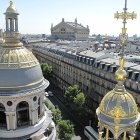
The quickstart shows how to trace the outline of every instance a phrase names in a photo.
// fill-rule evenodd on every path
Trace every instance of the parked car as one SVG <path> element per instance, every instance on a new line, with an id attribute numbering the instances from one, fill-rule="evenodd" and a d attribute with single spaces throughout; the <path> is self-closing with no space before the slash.
<path id="1" fill-rule="evenodd" d="M 45 96 L 48 97 L 49 96 L 48 92 L 45 92 Z"/>
<path id="2" fill-rule="evenodd" d="M 54 96 L 53 95 L 52 91 L 48 91 L 48 95 L 50 96 Z"/>

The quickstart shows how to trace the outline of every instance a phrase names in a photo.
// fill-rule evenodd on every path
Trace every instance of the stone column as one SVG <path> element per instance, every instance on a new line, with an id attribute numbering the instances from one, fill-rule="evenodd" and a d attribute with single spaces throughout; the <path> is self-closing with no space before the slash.
<path id="1" fill-rule="evenodd" d="M 36 124 L 38 121 L 38 107 L 36 107 L 34 111 L 34 120 Z"/>
<path id="2" fill-rule="evenodd" d="M 15 31 L 18 32 L 18 19 L 15 19 Z"/>
<path id="3" fill-rule="evenodd" d="M 32 124 L 32 118 L 33 114 L 32 116 L 33 108 L 29 106 L 29 116 L 30 124 Z"/>
<path id="4" fill-rule="evenodd" d="M 123 140 L 126 140 L 126 130 L 124 133 Z"/>
<path id="5" fill-rule="evenodd" d="M 110 129 L 106 128 L 106 140 L 108 140 L 109 134 L 109 130 Z"/>
<path id="6" fill-rule="evenodd" d="M 15 25 L 14 27 L 15 22 L 14 19 L 10 19 L 12 20 L 11 25 L 11 31 L 14 31 L 15 29 Z"/>
<path id="7" fill-rule="evenodd" d="M 41 110 L 40 114 L 43 114 L 44 112 L 44 105 L 43 107 L 44 101 L 44 96 L 43 94 L 40 98 L 40 112 Z"/>
<path id="8" fill-rule="evenodd" d="M 38 108 L 32 108 L 31 111 L 32 117 L 31 121 L 32 119 L 32 125 L 36 124 L 38 121 Z"/>
<path id="9" fill-rule="evenodd" d="M 16 112 L 12 112 L 11 117 L 13 122 L 12 124 L 12 128 L 14 131 L 17 127 L 17 121 Z"/>
<path id="10" fill-rule="evenodd" d="M 101 132 L 103 131 L 99 132 L 99 140 L 103 140 L 102 139 L 103 132 Z"/>
<path id="11" fill-rule="evenodd" d="M 9 19 L 10 23 L 9 31 L 12 31 L 12 19 L 11 18 Z"/>
<path id="12" fill-rule="evenodd" d="M 7 128 L 9 130 L 15 130 L 16 128 L 16 112 L 6 112 L 6 116 Z"/>
<path id="13" fill-rule="evenodd" d="M 129 136 L 130 138 L 130 140 L 134 140 L 134 136 Z"/>
<path id="14" fill-rule="evenodd" d="M 7 126 L 7 130 L 10 130 L 10 125 L 9 114 L 6 112 L 5 111 L 6 115 L 6 120 Z"/>
<path id="15" fill-rule="evenodd" d="M 35 111 L 33 107 L 31 110 L 31 117 L 32 115 L 31 120 L 33 126 L 35 123 L 34 115 L 35 117 L 34 111 Z"/>
<path id="16" fill-rule="evenodd" d="M 9 21 L 8 20 L 10 19 L 6 18 L 6 31 L 9 31 Z"/>
<path id="17" fill-rule="evenodd" d="M 35 110 L 35 123 L 39 122 L 38 121 L 38 107 L 36 107 Z"/>

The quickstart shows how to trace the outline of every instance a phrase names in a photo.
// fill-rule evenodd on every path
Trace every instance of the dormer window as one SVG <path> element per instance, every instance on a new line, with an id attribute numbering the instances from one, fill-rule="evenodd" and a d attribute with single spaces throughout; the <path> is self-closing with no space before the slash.
<path id="1" fill-rule="evenodd" d="M 127 70 L 127 76 L 130 80 L 132 76 L 132 70 Z"/>
<path id="2" fill-rule="evenodd" d="M 101 63 L 100 66 L 101 69 L 104 69 L 105 65 L 105 63 Z"/>
<path id="3" fill-rule="evenodd" d="M 105 66 L 104 70 L 109 71 L 110 67 L 110 64 L 105 64 Z"/>
<path id="4" fill-rule="evenodd" d="M 111 66 L 111 68 L 110 72 L 115 73 L 116 69 L 116 66 Z"/>
<path id="5" fill-rule="evenodd" d="M 132 77 L 132 81 L 133 80 L 137 81 L 138 80 L 139 72 L 134 72 Z"/>
<path id="6" fill-rule="evenodd" d="M 95 62 L 95 67 L 98 68 L 99 66 L 99 62 Z"/>

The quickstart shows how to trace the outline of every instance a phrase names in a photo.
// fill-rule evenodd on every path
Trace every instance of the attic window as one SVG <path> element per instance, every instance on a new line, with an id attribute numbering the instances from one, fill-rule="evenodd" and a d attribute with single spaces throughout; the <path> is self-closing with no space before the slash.
<path id="1" fill-rule="evenodd" d="M 114 73 L 116 70 L 116 66 L 111 66 L 111 68 L 110 72 Z"/>
<path id="2" fill-rule="evenodd" d="M 138 81 L 136 80 L 138 80 L 139 72 L 134 72 L 133 75 L 132 80 Z"/>
<path id="3" fill-rule="evenodd" d="M 127 76 L 130 80 L 132 76 L 132 70 L 128 70 L 128 72 Z"/>
<path id="4" fill-rule="evenodd" d="M 104 69 L 107 71 L 109 71 L 110 67 L 110 64 L 106 64 Z"/>

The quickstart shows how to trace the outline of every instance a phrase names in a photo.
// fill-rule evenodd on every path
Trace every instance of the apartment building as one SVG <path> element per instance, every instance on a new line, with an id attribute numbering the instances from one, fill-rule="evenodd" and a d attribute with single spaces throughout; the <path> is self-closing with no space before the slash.
<path id="1" fill-rule="evenodd" d="M 83 92 L 91 98 L 90 108 L 91 107 L 94 112 L 99 105 L 104 95 L 109 91 L 115 87 L 116 81 L 115 76 L 115 72 L 119 65 L 118 63 L 118 59 L 107 57 L 109 56 L 105 57 L 104 56 L 101 52 L 94 52 L 91 50 L 86 50 L 78 53 L 74 53 L 65 51 L 65 49 L 58 49 L 56 45 L 56 47 L 50 47 L 39 45 L 34 45 L 32 50 L 34 54 L 38 59 L 41 63 L 47 62 L 48 64 L 52 65 L 53 69 L 53 77 L 55 80 L 54 84 L 57 83 L 57 86 L 64 90 L 69 86 L 73 84 L 78 84 Z M 140 94 L 139 96 L 140 90 L 140 67 L 137 63 L 126 62 L 125 67 L 127 71 L 127 78 L 125 82 L 126 89 L 135 97 L 136 101 L 139 106 L 139 110 L 140 108 Z"/>

